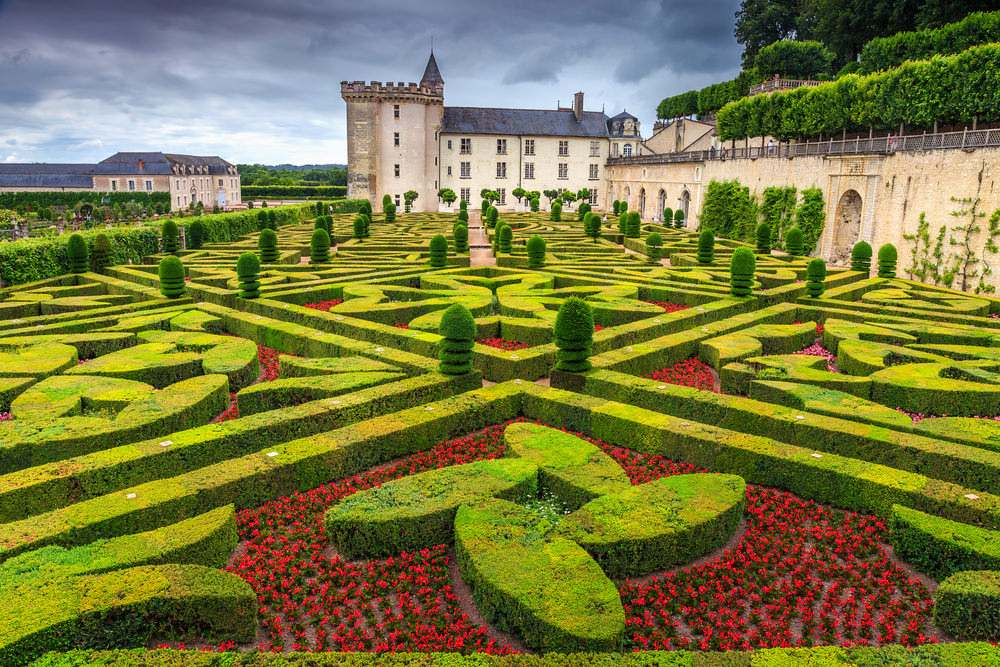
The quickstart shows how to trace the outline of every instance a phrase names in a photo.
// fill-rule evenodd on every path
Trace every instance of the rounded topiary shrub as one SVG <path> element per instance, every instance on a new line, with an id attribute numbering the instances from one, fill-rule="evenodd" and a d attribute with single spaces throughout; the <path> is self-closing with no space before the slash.
<path id="1" fill-rule="evenodd" d="M 200 249 L 204 243 L 205 231 L 203 223 L 199 220 L 195 220 L 187 227 L 187 245 L 189 249 Z"/>
<path id="2" fill-rule="evenodd" d="M 577 210 L 578 220 L 580 221 L 584 220 L 586 214 L 592 210 L 592 208 L 588 202 L 584 202 L 579 205 Z"/>
<path id="3" fill-rule="evenodd" d="M 112 246 L 110 238 L 105 233 L 98 233 L 94 240 L 92 259 L 94 270 L 99 272 L 111 265 L 111 256 Z"/>
<path id="4" fill-rule="evenodd" d="M 509 225 L 503 224 L 499 229 L 498 233 L 499 239 L 499 251 L 502 253 L 510 253 L 512 248 L 513 234 L 513 230 Z"/>
<path id="5" fill-rule="evenodd" d="M 439 371 L 447 375 L 458 375 L 472 372 L 473 349 L 477 332 L 473 315 L 467 307 L 461 304 L 453 304 L 443 312 L 439 326 L 439 333 L 443 338 L 438 343 Z"/>
<path id="6" fill-rule="evenodd" d="M 310 250 L 310 264 L 319 264 L 328 262 L 330 257 L 329 248 L 330 250 L 330 238 L 325 229 L 315 229 L 311 237 Z"/>
<path id="7" fill-rule="evenodd" d="M 389 194 L 385 194 L 383 197 L 382 202 L 384 212 L 385 210 L 388 206 L 392 204 L 392 198 Z"/>
<path id="8" fill-rule="evenodd" d="M 267 227 L 275 231 L 277 227 L 277 213 L 273 210 L 269 210 L 267 216 L 268 220 L 267 223 Z"/>
<path id="9" fill-rule="evenodd" d="M 464 253 L 469 251 L 468 236 L 469 232 L 467 226 L 463 224 L 456 224 L 453 230 L 454 244 L 456 253 Z"/>
<path id="10" fill-rule="evenodd" d="M 467 216 L 467 214 L 468 202 L 463 199 L 462 198 L 459 205 L 460 211 L 465 211 Z"/>
<path id="11" fill-rule="evenodd" d="M 646 240 L 646 244 L 648 261 L 652 263 L 659 263 L 662 256 L 662 251 L 663 241 L 662 236 L 658 233 L 654 232 L 649 234 Z"/>
<path id="12" fill-rule="evenodd" d="M 897 251 L 894 245 L 890 244 L 886 244 L 881 246 L 878 252 L 878 270 L 877 274 L 879 278 L 896 278 L 896 273 Z"/>
<path id="13" fill-rule="evenodd" d="M 70 268 L 70 272 L 75 273 L 83 273 L 89 271 L 89 253 L 86 240 L 79 234 L 72 234 L 69 238 L 67 244 L 67 253 L 69 260 Z"/>
<path id="14" fill-rule="evenodd" d="M 714 262 L 714 243 L 715 239 L 714 234 L 711 230 L 703 230 L 700 234 L 698 240 L 698 246 L 696 258 L 699 263 L 704 264 L 710 264 Z"/>
<path id="15" fill-rule="evenodd" d="M 618 233 L 625 235 L 627 227 L 628 221 L 628 213 L 622 209 L 618 217 L 617 223 Z"/>
<path id="16" fill-rule="evenodd" d="M 554 340 L 557 347 L 557 369 L 570 372 L 580 372 L 589 370 L 591 366 L 589 359 L 594 332 L 594 321 L 592 309 L 584 300 L 577 297 L 569 297 L 560 305 L 554 325 Z"/>
<path id="17" fill-rule="evenodd" d="M 615 216 L 619 215 L 620 211 L 620 204 L 619 200 L 614 200 L 613 203 L 612 208 L 612 212 Z"/>
<path id="18" fill-rule="evenodd" d="M 333 217 L 334 216 L 330 215 L 323 216 L 324 226 L 328 234 L 333 238 L 332 225 L 333 227 Z"/>
<path id="19" fill-rule="evenodd" d="M 684 227 L 685 219 L 685 215 L 683 209 L 679 209 L 674 212 L 674 227 L 679 229 Z"/>
<path id="20" fill-rule="evenodd" d="M 483 199 L 481 203 L 481 214 L 484 220 L 488 219 L 488 211 L 490 207 L 490 203 L 488 199 Z"/>
<path id="21" fill-rule="evenodd" d="M 666 207 L 663 212 L 662 221 L 664 225 L 668 227 L 672 226 L 673 222 L 673 218 L 674 212 L 672 208 Z"/>
<path id="22" fill-rule="evenodd" d="M 160 290 L 163 295 L 168 298 L 178 298 L 184 295 L 186 291 L 185 278 L 185 269 L 180 259 L 174 256 L 169 256 L 162 259 L 158 267 L 158 275 L 160 283 Z"/>
<path id="23" fill-rule="evenodd" d="M 860 241 L 853 246 L 851 254 L 851 269 L 855 271 L 860 271 L 865 273 L 866 275 L 870 273 L 871 261 L 873 250 L 869 243 L 864 241 Z"/>
<path id="24" fill-rule="evenodd" d="M 364 217 L 359 215 L 353 219 L 353 235 L 355 239 L 363 239 L 365 236 L 365 224 Z"/>
<path id="25" fill-rule="evenodd" d="M 176 254 L 180 249 L 180 238 L 177 223 L 173 220 L 166 220 L 161 227 L 161 242 L 162 252 L 169 254 Z"/>
<path id="26" fill-rule="evenodd" d="M 826 264 L 824 260 L 818 258 L 810 261 L 807 267 L 806 294 L 810 297 L 818 297 L 824 292 L 824 283 L 826 275 Z"/>
<path id="27" fill-rule="evenodd" d="M 370 219 L 373 213 L 373 208 L 371 203 L 368 199 L 361 204 L 359 212 L 365 215 Z"/>
<path id="28" fill-rule="evenodd" d="M 533 197 L 530 201 L 530 212 L 538 212 L 540 208 L 540 203 L 538 197 Z"/>
<path id="29" fill-rule="evenodd" d="M 759 224 L 756 230 L 756 253 L 768 255 L 771 253 L 771 229 L 769 224 L 765 222 Z"/>
<path id="30" fill-rule="evenodd" d="M 390 202 L 388 205 L 384 206 L 384 211 L 385 221 L 388 223 L 394 223 L 396 219 L 396 205 Z"/>
<path id="31" fill-rule="evenodd" d="M 438 234 L 431 238 L 429 246 L 430 264 L 432 268 L 443 268 L 447 265 L 448 244 L 446 236 Z"/>
<path id="32" fill-rule="evenodd" d="M 527 259 L 529 268 L 541 268 L 545 266 L 546 243 L 542 237 L 538 235 L 534 235 L 528 239 L 526 245 Z"/>
<path id="33" fill-rule="evenodd" d="M 745 247 L 740 247 L 735 250 L 731 258 L 730 275 L 731 294 L 740 297 L 745 297 L 750 295 L 752 291 L 756 266 L 756 259 L 753 251 Z"/>
<path id="34" fill-rule="evenodd" d="M 629 212 L 626 227 L 625 235 L 630 238 L 639 238 L 640 234 L 640 216 L 638 212 Z"/>
<path id="35" fill-rule="evenodd" d="M 246 299 L 254 299 L 260 297 L 260 261 L 256 255 L 249 252 L 240 255 L 237 261 L 237 275 L 239 287 L 239 297 Z"/>
<path id="36" fill-rule="evenodd" d="M 784 241 L 786 250 L 789 255 L 796 256 L 800 256 L 804 253 L 803 236 L 802 231 L 797 227 L 793 227 L 786 232 Z"/>
<path id="37" fill-rule="evenodd" d="M 497 208 L 493 206 L 489 206 L 487 210 L 488 224 L 489 228 L 493 228 L 496 226 L 498 219 L 498 212 Z"/>
<path id="38" fill-rule="evenodd" d="M 260 232 L 258 240 L 258 247 L 260 255 L 260 261 L 266 264 L 277 262 L 280 255 L 277 245 L 277 235 L 275 231 L 268 228 Z"/>
<path id="39" fill-rule="evenodd" d="M 560 201 L 557 200 L 552 203 L 550 213 L 550 220 L 555 221 L 561 221 L 562 205 Z"/>
<path id="40" fill-rule="evenodd" d="M 620 202 L 619 210 L 621 214 L 622 213 L 628 211 L 628 203 L 625 199 Z"/>
<path id="41" fill-rule="evenodd" d="M 463 223 L 467 226 L 469 217 L 467 210 L 463 208 L 459 212 L 457 217 L 459 221 Z M 463 204 L 465 203 L 463 200 Z"/>
<path id="42" fill-rule="evenodd" d="M 595 244 L 602 233 L 601 220 L 599 216 L 589 211 L 584 217 L 584 230 L 586 235 L 592 238 Z"/>

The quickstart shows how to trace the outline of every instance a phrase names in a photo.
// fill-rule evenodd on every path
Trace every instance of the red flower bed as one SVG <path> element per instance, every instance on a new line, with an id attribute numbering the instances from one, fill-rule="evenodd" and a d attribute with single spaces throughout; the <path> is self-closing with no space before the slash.
<path id="1" fill-rule="evenodd" d="M 258 344 L 258 360 L 262 371 L 261 380 L 265 382 L 272 381 L 277 378 L 279 370 L 279 365 L 278 358 L 281 353 L 276 350 Z M 231 391 L 229 404 L 225 410 L 211 422 L 216 423 L 238 418 L 239 412 L 236 400 L 236 394 Z"/>
<path id="2" fill-rule="evenodd" d="M 643 300 L 644 302 L 659 306 L 665 310 L 663 311 L 667 314 L 691 308 L 689 306 L 681 304 L 676 304 L 668 302 L 660 302 L 648 300 Z"/>
<path id="3" fill-rule="evenodd" d="M 714 391 L 714 384 L 710 366 L 706 365 L 696 357 L 692 357 L 673 366 L 656 371 L 643 377 L 668 384 L 694 387 L 700 390 Z"/>
<path id="4" fill-rule="evenodd" d="M 595 333 L 600 331 L 606 328 L 608 328 L 609 327 L 605 325 L 595 324 L 595 325 L 594 329 Z"/>
<path id="5" fill-rule="evenodd" d="M 504 338 L 490 338 L 488 339 L 480 339 L 476 341 L 477 343 L 506 351 L 514 351 L 532 347 L 529 344 L 508 340 Z"/>
<path id="6" fill-rule="evenodd" d="M 409 325 L 406 323 L 395 323 L 394 326 L 401 329 L 409 329 Z"/>
<path id="7" fill-rule="evenodd" d="M 327 312 L 332 308 L 344 302 L 343 299 L 333 299 L 335 300 L 330 300 L 313 303 L 303 304 L 304 307 Z"/>

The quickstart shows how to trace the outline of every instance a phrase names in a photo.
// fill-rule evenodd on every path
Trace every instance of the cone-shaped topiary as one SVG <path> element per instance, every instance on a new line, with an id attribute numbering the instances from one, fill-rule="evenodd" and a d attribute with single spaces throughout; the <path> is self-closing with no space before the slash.
<path id="1" fill-rule="evenodd" d="M 467 211 L 468 203 L 468 202 L 463 199 L 462 198 L 459 205 L 460 211 Z"/>
<path id="2" fill-rule="evenodd" d="M 560 201 L 557 200 L 552 203 L 550 213 L 550 221 L 561 221 L 562 205 Z"/>
<path id="3" fill-rule="evenodd" d="M 326 230 L 325 219 L 322 215 L 315 220 L 314 225 L 314 229 L 321 229 Z"/>
<path id="4" fill-rule="evenodd" d="M 333 217 L 334 216 L 330 215 L 323 216 L 325 228 L 328 234 L 333 240 L 333 234 L 332 230 L 333 222 Z"/>
<path id="5" fill-rule="evenodd" d="M 488 217 L 488 211 L 490 207 L 490 203 L 488 199 L 483 199 L 481 203 L 481 214 L 485 222 Z"/>
<path id="6" fill-rule="evenodd" d="M 807 267 L 806 292 L 807 296 L 815 298 L 820 296 L 824 290 L 824 283 L 826 275 L 826 265 L 824 260 L 817 258 L 811 260 Z"/>
<path id="7" fill-rule="evenodd" d="M 178 298 L 184 295 L 186 291 L 185 280 L 185 269 L 180 259 L 174 256 L 169 256 L 162 259 L 158 267 L 158 275 L 160 283 L 160 290 L 163 295 L 168 298 Z"/>
<path id="8" fill-rule="evenodd" d="M 756 253 L 768 255 L 771 253 L 770 237 L 771 239 L 771 229 L 769 223 L 763 222 L 758 225 L 756 232 Z"/>
<path id="9" fill-rule="evenodd" d="M 663 241 L 662 236 L 658 233 L 654 232 L 649 234 L 646 240 L 647 253 L 648 261 L 651 263 L 660 263 Z"/>
<path id="10" fill-rule="evenodd" d="M 617 224 L 618 232 L 623 235 L 626 234 L 627 225 L 629 217 L 627 211 L 621 211 L 618 218 Z"/>
<path id="11" fill-rule="evenodd" d="M 804 251 L 802 231 L 797 227 L 793 227 L 786 232 L 784 241 L 785 243 L 785 248 L 789 255 L 796 256 L 801 256 Z"/>
<path id="12" fill-rule="evenodd" d="M 625 234 L 627 238 L 639 238 L 640 234 L 640 216 L 638 212 L 630 212 L 628 215 Z"/>
<path id="13" fill-rule="evenodd" d="M 714 262 L 714 233 L 710 230 L 705 229 L 701 232 L 698 240 L 697 261 L 702 264 L 710 264 Z"/>
<path id="14" fill-rule="evenodd" d="M 314 211 L 317 216 L 323 215 L 325 211 L 324 206 L 324 202 L 319 202 L 315 202 L 315 207 Z"/>
<path id="15" fill-rule="evenodd" d="M 877 276 L 880 278 L 896 278 L 897 249 L 891 244 L 886 244 L 881 246 L 878 252 L 878 269 Z"/>
<path id="16" fill-rule="evenodd" d="M 365 236 L 365 221 L 363 216 L 359 215 L 353 219 L 353 235 L 355 239 L 363 239 Z"/>
<path id="17" fill-rule="evenodd" d="M 620 202 L 619 212 L 624 212 L 628 211 L 628 203 L 625 199 Z"/>
<path id="18" fill-rule="evenodd" d="M 237 261 L 237 275 L 239 287 L 239 297 L 246 299 L 254 299 L 260 297 L 260 262 L 258 258 L 254 253 L 247 252 L 240 255 Z"/>
<path id="19" fill-rule="evenodd" d="M 620 211 L 620 204 L 619 200 L 613 200 L 612 212 L 615 216 L 619 215 Z"/>
<path id="20" fill-rule="evenodd" d="M 330 257 L 329 248 L 330 250 L 330 238 L 325 229 L 315 229 L 311 237 L 310 252 L 310 264 L 320 264 L 328 262 Z"/>
<path id="21" fill-rule="evenodd" d="M 851 270 L 864 272 L 866 275 L 870 274 L 870 270 L 872 253 L 872 248 L 866 241 L 860 241 L 853 246 L 851 256 Z"/>
<path id="22" fill-rule="evenodd" d="M 467 226 L 468 226 L 468 220 L 469 218 L 467 209 L 461 209 L 458 214 L 458 220 Z"/>
<path id="23" fill-rule="evenodd" d="M 489 206 L 487 210 L 488 220 L 488 226 L 493 229 L 496 225 L 498 220 L 498 212 L 497 208 L 493 206 Z"/>
<path id="24" fill-rule="evenodd" d="M 456 253 L 464 253 L 469 251 L 468 238 L 468 229 L 466 225 L 457 223 L 453 229 L 454 244 Z"/>
<path id="25" fill-rule="evenodd" d="M 430 264 L 432 268 L 443 268 L 447 265 L 448 242 L 444 235 L 438 234 L 431 238 L 429 246 Z"/>
<path id="26" fill-rule="evenodd" d="M 673 220 L 674 212 L 672 208 L 668 207 L 664 209 L 663 214 L 662 221 L 665 226 L 669 227 L 673 225 Z"/>
<path id="27" fill-rule="evenodd" d="M 365 214 L 370 219 L 373 213 L 373 209 L 370 200 L 365 200 L 359 209 L 359 213 Z"/>
<path id="28" fill-rule="evenodd" d="M 586 202 L 582 202 L 578 207 L 577 211 L 578 221 L 584 220 L 585 215 L 592 210 L 590 204 Z"/>
<path id="29" fill-rule="evenodd" d="M 674 212 L 674 227 L 679 229 L 684 227 L 685 215 L 683 209 L 679 209 Z"/>
<path id="30" fill-rule="evenodd" d="M 187 227 L 187 247 L 190 249 L 200 249 L 202 246 L 204 241 L 205 231 L 203 223 L 199 220 L 195 220 Z"/>
<path id="31" fill-rule="evenodd" d="M 580 372 L 589 370 L 591 366 L 589 359 L 594 332 L 594 321 L 591 307 L 583 300 L 577 297 L 569 297 L 560 306 L 554 325 L 554 339 L 558 350 L 556 355 L 557 361 L 556 368 L 567 372 Z"/>
<path id="32" fill-rule="evenodd" d="M 396 219 L 396 205 L 390 202 L 387 206 L 384 206 L 384 211 L 385 221 L 388 223 L 394 223 Z"/>
<path id="33" fill-rule="evenodd" d="M 89 267 L 88 255 L 89 256 L 87 243 L 80 234 L 73 234 L 68 238 L 67 249 L 67 253 L 69 260 L 70 268 L 70 272 L 75 273 L 83 273 L 88 271 Z"/>
<path id="34" fill-rule="evenodd" d="M 598 215 L 588 211 L 584 218 L 584 222 L 585 234 L 593 239 L 596 244 L 602 233 L 601 219 Z"/>
<path id="35" fill-rule="evenodd" d="M 543 267 L 545 263 L 546 243 L 542 237 L 538 235 L 534 235 L 526 242 L 526 248 L 528 264 L 529 268 L 533 268 L 537 269 Z"/>
<path id="36" fill-rule="evenodd" d="M 94 238 L 92 261 L 95 272 L 100 272 L 107 267 L 110 266 L 112 245 L 109 237 L 105 233 L 100 233 Z"/>
<path id="37" fill-rule="evenodd" d="M 443 338 L 438 343 L 439 370 L 442 374 L 451 375 L 458 375 L 472 372 L 473 349 L 477 333 L 476 325 L 472 314 L 467 307 L 461 304 L 453 304 L 443 312 L 439 326 L 439 333 Z"/>
<path id="38" fill-rule="evenodd" d="M 277 233 L 269 228 L 261 231 L 258 240 L 258 245 L 261 262 L 267 264 L 277 262 L 280 256 L 277 246 Z"/>
<path id="39" fill-rule="evenodd" d="M 388 206 L 392 204 L 392 198 L 389 194 L 385 194 L 383 197 L 382 202 L 384 212 L 385 210 Z"/>
<path id="40" fill-rule="evenodd" d="M 538 197 L 533 197 L 530 201 L 530 212 L 538 212 L 540 208 L 540 203 Z"/>
<path id="41" fill-rule="evenodd" d="M 740 297 L 750 296 L 753 287 L 756 264 L 756 259 L 753 251 L 746 247 L 739 247 L 733 253 L 730 266 L 730 276 L 731 294 Z"/>
<path id="42" fill-rule="evenodd" d="M 498 234 L 499 238 L 499 251 L 502 253 L 510 253 L 512 248 L 513 234 L 512 228 L 508 225 L 505 224 L 500 227 Z"/>
<path id="43" fill-rule="evenodd" d="M 168 219 L 161 225 L 161 240 L 162 252 L 169 254 L 176 254 L 180 248 L 180 240 L 178 228 L 176 223 L 173 219 Z"/>

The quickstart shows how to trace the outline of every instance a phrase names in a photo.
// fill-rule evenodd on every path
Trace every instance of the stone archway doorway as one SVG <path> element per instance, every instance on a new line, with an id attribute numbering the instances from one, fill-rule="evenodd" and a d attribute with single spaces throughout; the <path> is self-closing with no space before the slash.
<path id="1" fill-rule="evenodd" d="M 863 201 L 858 191 L 851 189 L 844 192 L 837 205 L 834 221 L 833 251 L 831 252 L 830 259 L 831 264 L 835 266 L 847 266 L 850 262 L 851 251 L 859 236 L 861 224 Z"/>
<path id="2" fill-rule="evenodd" d="M 689 208 L 690 209 L 691 196 L 689 191 L 685 189 L 682 194 L 681 199 L 681 210 L 683 211 L 684 219 L 684 228 L 689 226 L 688 220 L 690 216 Z"/>
<path id="3" fill-rule="evenodd" d="M 666 207 L 666 192 L 661 188 L 657 200 L 657 205 L 658 211 L 660 216 L 662 216 Z M 660 221 L 667 226 L 670 226 L 671 222 L 664 219 Z"/>
<path id="4" fill-rule="evenodd" d="M 645 189 L 641 189 L 639 193 L 639 209 L 640 219 L 645 219 L 646 200 L 646 196 Z"/>

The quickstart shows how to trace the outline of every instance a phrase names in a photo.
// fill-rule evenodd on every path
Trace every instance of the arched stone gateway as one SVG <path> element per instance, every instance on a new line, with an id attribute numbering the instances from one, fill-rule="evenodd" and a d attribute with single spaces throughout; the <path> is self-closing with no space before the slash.
<path id="1" fill-rule="evenodd" d="M 852 189 L 844 192 L 838 203 L 834 220 L 834 241 L 830 259 L 831 264 L 835 266 L 847 266 L 850 262 L 850 257 L 853 246 L 858 240 L 861 224 L 863 203 L 860 194 Z"/>

